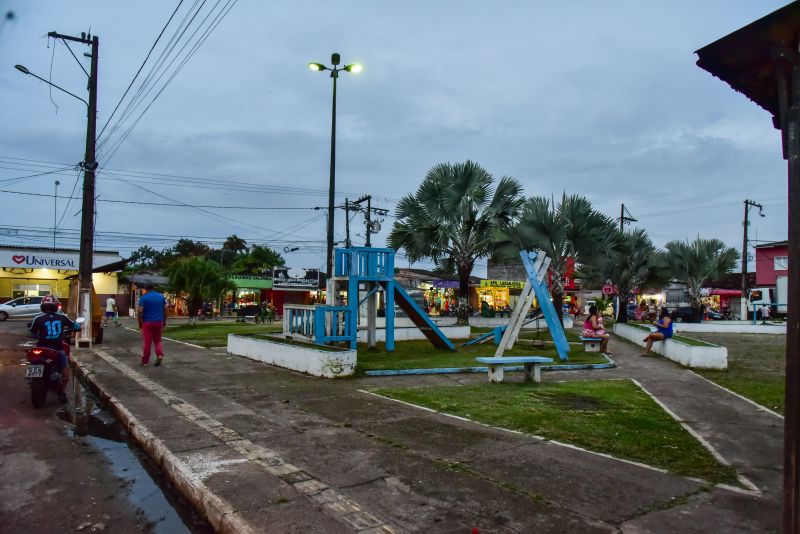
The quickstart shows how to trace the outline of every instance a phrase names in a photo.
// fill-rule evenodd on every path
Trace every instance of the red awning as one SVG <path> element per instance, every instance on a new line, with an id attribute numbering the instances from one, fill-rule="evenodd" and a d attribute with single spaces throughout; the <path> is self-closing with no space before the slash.
<path id="1" fill-rule="evenodd" d="M 733 297 L 741 297 L 741 290 L 725 289 L 710 289 L 708 293 L 709 295 L 713 295 Z"/>

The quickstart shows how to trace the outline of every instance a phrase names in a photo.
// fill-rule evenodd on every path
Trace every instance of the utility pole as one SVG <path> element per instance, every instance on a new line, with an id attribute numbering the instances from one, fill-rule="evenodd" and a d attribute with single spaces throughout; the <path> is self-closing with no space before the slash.
<path id="1" fill-rule="evenodd" d="M 54 183 L 54 210 L 53 241 L 53 250 L 55 253 L 56 245 L 56 237 L 57 215 L 57 198 L 58 186 L 60 185 L 60 181 L 56 180 Z"/>
<path id="2" fill-rule="evenodd" d="M 91 326 L 93 251 L 94 214 L 95 178 L 95 171 L 99 165 L 95 162 L 96 134 L 98 60 L 99 42 L 98 36 L 88 36 L 83 32 L 80 37 L 74 37 L 53 32 L 49 32 L 48 37 L 76 42 L 91 46 L 91 65 L 88 83 L 89 97 L 88 104 L 85 158 L 81 165 L 84 171 L 81 229 L 79 260 L 79 291 L 78 314 L 86 319 L 78 340 L 79 345 L 90 346 L 92 337 Z"/>
<path id="3" fill-rule="evenodd" d="M 371 247 L 371 239 L 370 237 L 371 233 L 376 233 L 372 224 L 371 214 L 374 213 L 380 216 L 385 216 L 388 212 L 388 210 L 379 208 L 371 208 L 371 195 L 365 195 L 358 199 L 358 200 L 348 203 L 348 206 L 352 206 L 356 211 L 362 211 L 361 204 L 366 202 L 367 206 L 365 212 L 365 218 L 366 234 L 365 247 Z"/>
<path id="4" fill-rule="evenodd" d="M 371 244 L 370 236 L 372 228 L 370 222 L 371 224 L 371 219 L 370 215 L 371 211 L 371 195 L 367 195 L 367 210 L 365 214 L 366 235 L 366 239 L 365 246 L 370 248 Z"/>
<path id="5" fill-rule="evenodd" d="M 345 198 L 345 211 L 346 215 L 345 220 L 346 224 L 346 228 L 345 247 L 350 248 L 351 246 L 350 233 L 350 227 L 349 210 L 350 204 L 349 199 Z"/>
<path id="6" fill-rule="evenodd" d="M 630 213 L 626 209 L 623 202 L 623 204 L 621 204 L 621 208 L 619 220 L 620 228 L 620 234 L 624 233 L 624 225 L 633 222 L 637 222 L 637 219 L 633 218 Z M 627 217 L 626 215 L 627 212 Z"/>
<path id="7" fill-rule="evenodd" d="M 741 312 L 741 316 L 745 321 L 747 318 L 747 280 L 748 246 L 749 211 L 751 207 L 758 207 L 760 216 L 764 216 L 762 205 L 746 199 L 744 203 L 743 236 L 742 253 L 742 265 L 741 292 L 740 302 Z"/>

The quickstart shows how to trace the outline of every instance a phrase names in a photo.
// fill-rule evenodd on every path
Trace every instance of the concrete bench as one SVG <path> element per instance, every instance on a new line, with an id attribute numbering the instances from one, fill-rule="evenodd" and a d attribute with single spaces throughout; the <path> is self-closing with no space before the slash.
<path id="1" fill-rule="evenodd" d="M 580 337 L 580 340 L 583 344 L 584 352 L 600 352 L 600 348 L 602 340 L 602 338 L 594 338 Z"/>
<path id="2" fill-rule="evenodd" d="M 476 357 L 476 361 L 488 365 L 488 378 L 490 382 L 497 383 L 502 382 L 504 377 L 503 367 L 506 365 L 524 364 L 524 380 L 532 380 L 537 383 L 540 382 L 540 365 L 543 363 L 552 363 L 553 359 L 548 357 L 532 356 L 515 356 L 511 357 Z"/>

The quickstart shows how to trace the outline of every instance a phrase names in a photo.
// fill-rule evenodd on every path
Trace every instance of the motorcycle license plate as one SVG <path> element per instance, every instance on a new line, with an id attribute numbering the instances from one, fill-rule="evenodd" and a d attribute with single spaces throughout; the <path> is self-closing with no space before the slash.
<path id="1" fill-rule="evenodd" d="M 39 378 L 43 377 L 44 369 L 44 365 L 28 365 L 26 371 L 26 378 Z"/>

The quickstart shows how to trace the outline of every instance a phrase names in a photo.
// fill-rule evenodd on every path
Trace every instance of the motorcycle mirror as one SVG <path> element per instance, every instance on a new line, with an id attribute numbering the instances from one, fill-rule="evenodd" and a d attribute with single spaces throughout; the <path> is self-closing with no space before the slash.
<path id="1" fill-rule="evenodd" d="M 85 323 L 86 319 L 84 317 L 80 317 L 76 319 L 76 323 L 81 324 Z"/>

